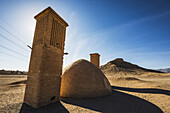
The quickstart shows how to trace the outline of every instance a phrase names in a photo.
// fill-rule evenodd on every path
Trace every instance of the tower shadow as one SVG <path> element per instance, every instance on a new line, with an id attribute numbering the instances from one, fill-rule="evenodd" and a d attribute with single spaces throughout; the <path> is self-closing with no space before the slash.
<path id="1" fill-rule="evenodd" d="M 134 92 L 141 93 L 145 93 L 158 94 L 163 94 L 169 96 L 170 95 L 170 91 L 168 90 L 159 89 L 155 88 L 134 88 L 122 87 L 116 86 L 112 86 L 113 90 L 114 89 L 125 91 Z"/>
<path id="2" fill-rule="evenodd" d="M 23 104 L 21 108 L 19 113 L 69 113 L 67 109 L 62 105 L 60 101 L 54 103 L 38 108 L 40 109 L 35 109 L 28 105 L 24 103 Z"/>
<path id="3" fill-rule="evenodd" d="M 60 99 L 65 103 L 75 105 L 86 108 L 92 110 L 104 113 L 163 113 L 163 112 L 160 108 L 153 104 L 143 99 L 128 94 L 113 90 L 112 94 L 110 95 L 96 98 L 86 99 L 80 99 L 64 98 Z"/>
<path id="4" fill-rule="evenodd" d="M 114 90 L 113 90 L 111 95 L 101 97 L 84 99 L 63 98 L 61 98 L 61 101 L 65 103 L 78 106 L 95 111 L 105 113 L 145 113 L 163 113 L 163 112 L 160 108 L 153 104 L 148 101 L 145 100 L 135 96 L 118 91 Z M 60 103 L 62 102 L 57 102 L 45 106 L 38 109 L 35 109 L 31 107 L 26 104 L 23 104 L 20 110 L 20 113 L 69 113 L 69 111 Z M 112 88 L 116 89 L 116 87 L 114 87 Z"/>

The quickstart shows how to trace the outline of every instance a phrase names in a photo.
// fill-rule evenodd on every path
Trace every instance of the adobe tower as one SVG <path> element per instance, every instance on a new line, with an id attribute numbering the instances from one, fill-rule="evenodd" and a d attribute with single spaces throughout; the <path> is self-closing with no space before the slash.
<path id="1" fill-rule="evenodd" d="M 94 53 L 90 54 L 90 62 L 97 66 L 99 69 L 100 63 L 100 55 L 97 53 Z"/>
<path id="2" fill-rule="evenodd" d="M 62 70 L 63 60 L 65 36 L 66 28 L 69 25 L 50 7 L 49 7 L 44 10 L 34 17 L 36 20 L 36 25 L 33 43 L 30 62 L 28 75 L 27 79 L 25 95 L 24 102 L 29 105 L 35 108 L 38 108 L 45 105 L 55 102 L 59 100 L 60 93 L 60 89 Z"/>

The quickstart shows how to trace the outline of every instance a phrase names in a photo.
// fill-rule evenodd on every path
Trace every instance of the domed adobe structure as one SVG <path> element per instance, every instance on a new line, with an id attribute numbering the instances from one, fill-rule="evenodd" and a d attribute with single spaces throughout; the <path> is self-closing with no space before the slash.
<path id="1" fill-rule="evenodd" d="M 66 67 L 62 76 L 61 87 L 60 92 L 60 96 L 63 97 L 81 98 L 85 98 L 94 97 L 104 96 L 110 94 L 112 91 L 111 85 L 105 76 L 99 68 L 98 68 L 93 64 L 88 61 L 82 59 L 73 63 Z"/>

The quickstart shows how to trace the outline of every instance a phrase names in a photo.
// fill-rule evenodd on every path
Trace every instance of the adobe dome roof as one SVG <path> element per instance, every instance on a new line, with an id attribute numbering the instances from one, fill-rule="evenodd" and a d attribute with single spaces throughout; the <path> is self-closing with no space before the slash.
<path id="1" fill-rule="evenodd" d="M 81 98 L 97 97 L 107 95 L 111 93 L 112 91 L 111 85 L 110 84 L 108 80 L 105 76 L 102 71 L 93 64 L 88 61 L 82 59 L 75 62 L 74 62 L 65 68 L 65 69 L 62 76 L 61 85 L 60 96 L 63 97 Z"/>

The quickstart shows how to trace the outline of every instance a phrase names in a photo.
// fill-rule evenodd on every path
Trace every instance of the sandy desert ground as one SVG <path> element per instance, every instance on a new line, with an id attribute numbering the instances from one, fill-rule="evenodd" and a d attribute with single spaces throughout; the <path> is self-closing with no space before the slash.
<path id="1" fill-rule="evenodd" d="M 94 112 L 113 113 L 162 113 L 162 112 L 166 113 L 170 113 L 170 74 L 164 74 L 150 73 L 150 74 L 139 76 L 118 76 L 120 75 L 112 76 L 107 76 L 111 84 L 114 92 L 110 95 L 102 97 L 87 99 L 76 99 L 64 98 L 59 102 L 54 103 L 41 108 L 36 110 L 24 104 L 23 103 L 25 88 L 25 81 L 28 77 L 25 75 L 0 75 L 0 113 L 19 113 L 17 112 L 26 113 L 30 113 L 35 112 L 42 113 L 69 113 L 67 112 L 76 113 L 90 113 Z"/>

